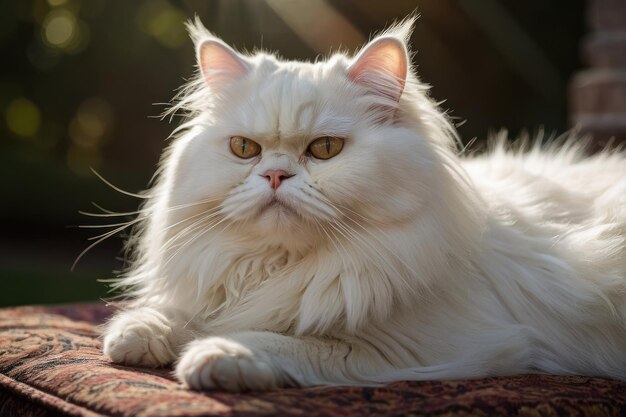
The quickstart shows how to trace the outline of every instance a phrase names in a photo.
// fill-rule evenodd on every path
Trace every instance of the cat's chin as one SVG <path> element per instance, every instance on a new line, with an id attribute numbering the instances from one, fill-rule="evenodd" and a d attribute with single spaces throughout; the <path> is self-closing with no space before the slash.
<path id="1" fill-rule="evenodd" d="M 262 207 L 258 214 L 257 223 L 263 228 L 267 227 L 272 229 L 289 227 L 293 226 L 299 222 L 300 217 L 296 211 L 289 205 L 278 200 L 274 200 Z"/>
<path id="2" fill-rule="evenodd" d="M 274 245 L 287 246 L 296 249 L 294 246 L 308 246 L 310 243 L 308 238 L 312 237 L 312 232 L 308 230 L 307 223 L 295 208 L 286 203 L 278 202 L 272 202 L 263 206 L 252 223 L 257 235 L 266 243 Z"/>
<path id="3" fill-rule="evenodd" d="M 266 213 L 273 213 L 276 215 L 297 215 L 294 209 L 288 204 L 280 200 L 276 199 L 272 199 L 271 201 L 266 204 L 260 209 L 259 214 L 262 215 Z"/>

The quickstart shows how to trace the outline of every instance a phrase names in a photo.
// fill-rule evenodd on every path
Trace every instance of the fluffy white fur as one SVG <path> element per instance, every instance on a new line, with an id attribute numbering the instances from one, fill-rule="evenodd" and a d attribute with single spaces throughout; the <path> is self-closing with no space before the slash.
<path id="1" fill-rule="evenodd" d="M 190 29 L 197 46 L 200 75 L 184 92 L 176 110 L 186 110 L 189 117 L 165 153 L 157 179 L 139 219 L 141 226 L 130 243 L 134 256 L 131 268 L 120 283 L 134 301 L 110 321 L 104 336 L 104 351 L 114 362 L 155 367 L 177 362 L 176 375 L 191 388 L 240 390 L 327 384 L 372 384 L 404 379 L 414 380 L 475 377 L 536 372 L 594 375 L 626 379 L 626 159 L 623 153 L 601 153 L 588 159 L 571 142 L 559 150 L 535 147 L 525 152 L 510 152 L 502 145 L 479 157 L 459 158 L 453 129 L 410 69 L 406 44 L 412 20 L 378 36 L 354 59 L 340 53 L 318 63 L 286 62 L 270 54 L 238 55 L 196 22 Z M 328 160 L 317 160 L 304 152 L 313 139 L 327 135 L 346 138 L 342 153 Z M 262 145 L 261 155 L 250 160 L 237 159 L 229 149 L 229 136 L 247 136 Z M 295 174 L 274 191 L 260 174 L 271 168 Z"/>

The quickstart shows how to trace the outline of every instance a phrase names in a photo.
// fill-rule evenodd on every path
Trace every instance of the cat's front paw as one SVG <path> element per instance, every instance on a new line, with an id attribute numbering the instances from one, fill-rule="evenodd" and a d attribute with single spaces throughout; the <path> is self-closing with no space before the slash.
<path id="1" fill-rule="evenodd" d="M 169 320 L 162 314 L 152 308 L 141 308 L 123 312 L 117 315 L 108 325 L 104 335 L 103 350 L 105 355 L 109 357 L 113 362 L 122 364 L 155 368 L 172 363 L 176 357 L 172 344 L 173 332 Z"/>
<path id="2" fill-rule="evenodd" d="M 293 385 L 287 376 L 283 374 L 281 370 L 275 367 L 266 353 L 249 348 L 238 342 L 220 337 L 212 337 L 191 343 L 183 355 L 176 369 L 176 374 L 179 379 L 191 388 L 199 390 L 222 389 L 233 392 L 250 391 L 265 391 L 284 386 Z"/>

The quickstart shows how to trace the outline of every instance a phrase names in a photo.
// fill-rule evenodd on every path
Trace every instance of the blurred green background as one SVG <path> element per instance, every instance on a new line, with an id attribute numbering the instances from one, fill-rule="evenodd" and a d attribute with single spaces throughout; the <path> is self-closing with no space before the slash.
<path id="1" fill-rule="evenodd" d="M 134 211 L 139 201 L 111 190 L 90 171 L 91 166 L 122 189 L 136 192 L 146 188 L 170 131 L 176 126 L 158 118 L 167 103 L 194 68 L 193 48 L 184 30 L 184 21 L 197 13 L 209 29 L 240 50 L 266 49 L 279 52 L 285 58 L 310 60 L 340 47 L 353 51 L 374 32 L 416 10 L 421 15 L 411 41 L 421 79 L 433 85 L 432 95 L 451 111 L 465 143 L 475 137 L 481 142 L 491 130 L 507 127 L 514 136 L 524 129 L 563 132 L 567 127 L 566 88 L 572 73 L 581 67 L 578 44 L 585 30 L 584 1 L 506 0 L 428 0 L 416 1 L 332 0 L 223 0 L 201 1 L 0 0 L 0 191 L 0 278 L 0 305 L 68 302 L 106 297 L 107 287 L 96 280 L 111 277 L 121 266 L 122 233 L 100 244 L 82 258 L 73 272 L 69 270 L 75 258 L 90 243 L 87 239 L 107 229 L 78 229 L 78 225 L 104 223 L 78 214 L 78 210 L 97 211 L 92 202 L 114 211 Z"/>

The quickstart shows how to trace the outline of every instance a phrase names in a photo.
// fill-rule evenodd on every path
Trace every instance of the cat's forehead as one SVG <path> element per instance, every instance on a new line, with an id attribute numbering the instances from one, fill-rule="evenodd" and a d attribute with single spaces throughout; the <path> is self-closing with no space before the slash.
<path id="1" fill-rule="evenodd" d="M 235 111 L 230 113 L 230 117 L 235 117 L 239 119 L 243 133 L 255 136 L 279 137 L 284 139 L 326 135 L 344 135 L 349 128 L 353 104 L 350 103 L 353 95 L 345 71 L 345 65 L 336 60 L 312 63 L 308 62 L 280 61 L 269 57 L 257 61 L 249 79 L 234 102 Z"/>
<path id="2" fill-rule="evenodd" d="M 347 81 L 345 67 L 335 61 L 308 62 L 290 61 L 279 61 L 269 57 L 260 61 L 257 67 L 253 70 L 251 88 L 256 89 L 256 98 L 271 101 L 279 100 L 285 104 L 295 105 L 320 100 L 330 101 L 339 91 L 335 90 Z"/>

